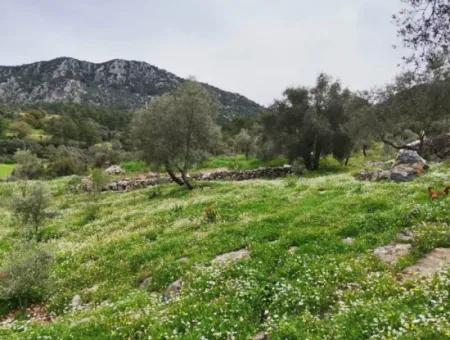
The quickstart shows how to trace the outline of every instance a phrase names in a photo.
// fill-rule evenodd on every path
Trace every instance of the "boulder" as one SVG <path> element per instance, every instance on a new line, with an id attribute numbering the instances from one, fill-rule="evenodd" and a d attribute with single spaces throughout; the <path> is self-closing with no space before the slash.
<path id="1" fill-rule="evenodd" d="M 393 168 L 394 167 L 398 166 L 396 165 L 405 164 L 422 164 L 423 167 L 427 167 L 427 163 L 426 160 L 421 157 L 417 152 L 413 150 L 409 150 L 401 149 L 397 155 Z"/>
<path id="2" fill-rule="evenodd" d="M 124 174 L 125 172 L 125 170 L 119 165 L 112 165 L 105 169 L 105 172 L 109 175 L 117 175 Z"/>
<path id="3" fill-rule="evenodd" d="M 250 257 L 250 252 L 246 249 L 245 248 L 240 250 L 227 253 L 219 255 L 213 260 L 213 264 L 220 264 L 222 265 L 227 264 L 238 261 L 244 259 L 246 259 Z"/>
<path id="4" fill-rule="evenodd" d="M 421 157 L 416 151 L 410 150 L 402 150 L 399 151 L 394 164 L 390 170 L 385 170 L 365 171 L 358 174 L 357 177 L 361 180 L 373 181 L 390 180 L 396 182 L 412 181 L 417 177 L 424 174 L 425 171 L 428 167 L 426 160 Z"/>
<path id="5" fill-rule="evenodd" d="M 179 279 L 169 285 L 165 291 L 163 295 L 163 300 L 164 302 L 168 302 L 171 300 L 180 296 L 183 284 L 183 283 L 182 279 Z"/>

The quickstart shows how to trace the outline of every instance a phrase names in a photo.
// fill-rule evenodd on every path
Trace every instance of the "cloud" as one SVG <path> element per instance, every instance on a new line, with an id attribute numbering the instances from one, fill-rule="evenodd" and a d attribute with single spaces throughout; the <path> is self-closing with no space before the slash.
<path id="1" fill-rule="evenodd" d="M 268 104 L 290 85 L 312 85 L 318 73 L 324 71 L 338 78 L 351 89 L 364 89 L 389 81 L 396 71 L 396 65 L 400 60 L 399 51 L 392 50 L 391 45 L 396 42 L 395 31 L 389 17 L 399 9 L 396 1 L 342 0 L 322 0 L 314 2 L 293 0 L 239 0 L 129 1 L 106 0 L 68 2 L 20 0 L 3 0 L 0 5 L 0 20 L 6 28 L 7 35 L 3 38 L 0 53 L 0 64 L 18 64 L 57 57 L 63 55 L 98 62 L 116 58 L 143 60 L 182 76 L 194 75 L 200 80 L 228 90 L 241 93 L 263 104 Z"/>

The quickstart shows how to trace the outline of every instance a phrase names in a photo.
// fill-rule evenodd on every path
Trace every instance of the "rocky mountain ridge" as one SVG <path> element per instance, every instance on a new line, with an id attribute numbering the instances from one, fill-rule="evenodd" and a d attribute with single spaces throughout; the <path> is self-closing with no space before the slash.
<path id="1" fill-rule="evenodd" d="M 127 110 L 134 110 L 149 104 L 153 98 L 164 94 L 176 88 L 184 79 L 164 70 L 145 62 L 115 59 L 102 63 L 93 63 L 66 57 L 56 58 L 56 59 L 17 66 L 0 66 L 0 102 L 11 105 L 63 102 L 72 102 L 89 105 L 111 106 Z M 207 84 L 203 84 L 207 90 L 215 96 L 219 102 L 221 117 L 229 120 L 238 116 L 252 116 L 261 111 L 262 107 L 256 103 L 239 94 L 228 92 Z"/>

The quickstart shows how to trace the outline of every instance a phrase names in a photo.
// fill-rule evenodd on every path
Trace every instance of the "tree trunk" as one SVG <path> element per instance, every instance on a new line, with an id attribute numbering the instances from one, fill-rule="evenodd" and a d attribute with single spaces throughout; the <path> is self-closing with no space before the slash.
<path id="1" fill-rule="evenodd" d="M 179 185 L 182 186 L 185 184 L 182 179 L 178 178 L 172 170 L 167 164 L 166 166 L 166 170 L 172 180 Z"/>
<path id="2" fill-rule="evenodd" d="M 348 166 L 349 161 L 350 157 L 347 157 L 345 160 L 345 161 L 344 165 L 347 166 Z"/>
<path id="3" fill-rule="evenodd" d="M 362 148 L 362 150 L 364 157 L 367 157 L 367 147 L 368 149 L 367 145 L 364 144 Z"/>
<path id="4" fill-rule="evenodd" d="M 193 188 L 192 184 L 189 181 L 188 176 L 187 178 L 186 173 L 183 169 L 179 169 L 181 174 L 182 180 L 183 178 L 184 183 L 189 190 L 192 190 Z"/>

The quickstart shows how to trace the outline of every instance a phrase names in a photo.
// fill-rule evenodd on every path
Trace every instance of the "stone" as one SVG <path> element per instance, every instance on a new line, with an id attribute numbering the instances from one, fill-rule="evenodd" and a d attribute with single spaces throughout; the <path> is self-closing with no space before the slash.
<path id="1" fill-rule="evenodd" d="M 183 263 L 187 263 L 189 262 L 189 258 L 187 257 L 182 257 L 178 259 L 178 262 Z"/>
<path id="2" fill-rule="evenodd" d="M 356 176 L 361 180 L 373 181 L 390 180 L 396 182 L 401 182 L 412 181 L 417 177 L 424 174 L 425 171 L 428 167 L 426 160 L 419 156 L 417 152 L 412 150 L 400 150 L 392 167 L 390 170 L 363 171 Z"/>
<path id="3" fill-rule="evenodd" d="M 119 165 L 112 165 L 105 169 L 105 173 L 107 173 L 109 175 L 117 175 L 124 174 L 125 172 L 125 170 Z"/>
<path id="4" fill-rule="evenodd" d="M 294 255 L 295 253 L 298 249 L 298 247 L 296 246 L 291 246 L 290 248 L 289 246 L 288 252 L 290 255 Z"/>
<path id="5" fill-rule="evenodd" d="M 397 263 L 400 258 L 405 256 L 409 254 L 411 250 L 412 246 L 409 244 L 393 244 L 377 248 L 374 250 L 374 254 L 382 261 L 388 264 L 393 264 Z"/>
<path id="6" fill-rule="evenodd" d="M 349 237 L 342 239 L 342 242 L 347 245 L 353 245 L 354 243 L 354 239 L 350 237 Z"/>
<path id="7" fill-rule="evenodd" d="M 450 267 L 450 248 L 436 248 L 421 259 L 415 264 L 406 268 L 403 272 L 401 276 L 401 281 L 404 281 L 415 278 L 427 278 L 431 277 L 437 273 L 441 271 L 445 270 Z"/>
<path id="8" fill-rule="evenodd" d="M 249 258 L 250 257 L 250 253 L 246 248 L 235 251 L 219 255 L 213 260 L 213 264 L 220 264 L 222 265 L 230 263 Z"/>
<path id="9" fill-rule="evenodd" d="M 81 297 L 80 295 L 76 295 L 72 298 L 70 306 L 74 309 L 76 309 L 81 307 L 82 303 Z"/>
<path id="10" fill-rule="evenodd" d="M 256 334 L 252 337 L 252 340 L 266 340 L 268 339 L 267 334 L 263 331 L 260 332 Z"/>
<path id="11" fill-rule="evenodd" d="M 396 159 L 395 160 L 394 167 L 400 164 L 411 164 L 422 163 L 427 168 L 427 164 L 426 160 L 421 157 L 417 152 L 413 150 L 409 150 L 401 149 L 397 155 Z"/>
<path id="12" fill-rule="evenodd" d="M 180 296 L 183 284 L 183 283 L 182 279 L 179 279 L 169 285 L 163 295 L 163 300 L 164 302 L 168 302 Z"/>
<path id="13" fill-rule="evenodd" d="M 139 288 L 142 289 L 146 290 L 150 285 L 152 280 L 152 278 L 150 277 L 146 277 L 148 278 L 143 279 L 139 285 Z"/>
<path id="14" fill-rule="evenodd" d="M 415 236 L 415 234 L 411 231 L 407 231 L 409 230 L 401 232 L 397 235 L 397 240 L 404 242 L 409 242 L 413 240 Z"/>

